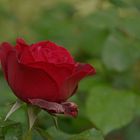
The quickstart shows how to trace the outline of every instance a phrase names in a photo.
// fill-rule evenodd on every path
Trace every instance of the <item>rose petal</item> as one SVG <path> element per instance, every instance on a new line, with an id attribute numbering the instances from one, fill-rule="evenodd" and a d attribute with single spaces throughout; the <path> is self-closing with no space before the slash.
<path id="1" fill-rule="evenodd" d="M 2 66 L 3 71 L 6 79 L 8 79 L 7 72 L 7 63 L 6 65 L 7 59 L 9 52 L 14 51 L 14 49 L 9 43 L 5 42 L 1 44 L 0 47 L 0 59 Z"/>
<path id="2" fill-rule="evenodd" d="M 15 45 L 16 48 L 18 59 L 19 62 L 23 64 L 33 63 L 35 61 L 29 49 L 30 47 L 23 39 L 19 38 L 18 38 L 16 42 L 17 42 L 16 47 Z"/>
<path id="3" fill-rule="evenodd" d="M 24 50 L 28 48 L 29 46 L 22 38 L 18 38 L 16 41 L 16 49 L 19 54 L 21 54 Z"/>
<path id="4" fill-rule="evenodd" d="M 41 98 L 50 101 L 54 101 L 59 102 L 58 97 L 59 96 L 58 91 L 58 87 L 55 81 L 45 72 L 38 69 L 29 68 L 29 67 L 22 65 L 17 62 L 16 53 L 14 52 L 10 53 L 9 53 L 6 64 L 7 64 L 8 74 L 8 78 L 9 84 L 13 91 L 18 97 L 26 102 L 28 102 L 27 99 L 30 98 Z"/>
<path id="5" fill-rule="evenodd" d="M 63 114 L 68 115 L 74 117 L 76 117 L 78 113 L 77 105 L 75 103 L 71 102 L 65 102 L 61 104 L 54 102 L 49 102 L 45 100 L 39 99 L 29 99 L 29 102 L 33 105 L 37 106 L 45 110 L 49 113 L 53 115 L 54 113 L 54 115 L 57 114 Z"/>
<path id="6" fill-rule="evenodd" d="M 49 102 L 45 100 L 41 99 L 28 99 L 31 104 L 34 105 L 35 105 L 41 108 L 47 110 L 49 113 L 54 114 L 52 113 L 57 114 L 63 114 L 64 113 L 64 109 L 62 105 L 58 103 L 54 102 Z"/>
<path id="7" fill-rule="evenodd" d="M 88 75 L 92 75 L 96 74 L 96 71 L 94 67 L 89 64 L 79 63 L 77 63 L 73 72 L 73 76 L 76 76 L 76 78 L 79 74 L 79 78 L 82 79 L 84 77 Z"/>
<path id="8" fill-rule="evenodd" d="M 40 62 L 36 63 L 31 63 L 27 65 L 32 68 L 37 68 L 44 71 L 50 75 L 51 75 L 51 77 L 55 80 L 59 87 L 61 87 L 63 82 L 71 75 L 74 68 L 74 65 L 72 64 L 62 64 L 56 65 L 51 63 L 47 63 Z"/>
<path id="9" fill-rule="evenodd" d="M 61 104 L 64 106 L 63 107 L 65 110 L 64 114 L 69 115 L 73 117 L 77 117 L 78 113 L 78 107 L 75 103 L 71 102 L 65 102 Z"/>
<path id="10" fill-rule="evenodd" d="M 74 63 L 74 61 L 70 53 L 64 48 L 55 44 L 55 43 L 48 41 L 43 41 L 41 42 L 36 43 L 32 45 L 31 44 L 30 50 L 36 62 L 42 61 L 45 62 L 57 64 L 68 63 Z"/>
<path id="11" fill-rule="evenodd" d="M 62 92 L 61 90 L 62 96 L 65 100 L 66 99 L 73 95 L 74 94 L 76 90 L 75 90 L 78 85 L 78 82 L 84 78 L 85 77 L 89 75 L 93 75 L 97 72 L 95 70 L 91 65 L 87 64 L 77 63 L 74 70 L 73 71 L 72 75 L 65 80 L 63 85 L 62 88 Z"/>

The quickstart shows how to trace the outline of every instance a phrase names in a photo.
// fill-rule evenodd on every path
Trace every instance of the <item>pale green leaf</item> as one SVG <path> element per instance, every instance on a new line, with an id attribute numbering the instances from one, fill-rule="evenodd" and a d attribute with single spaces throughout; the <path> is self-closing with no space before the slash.
<path id="1" fill-rule="evenodd" d="M 106 86 L 97 86 L 92 89 L 90 94 L 88 98 L 87 106 L 87 114 L 90 120 L 105 134 L 113 130 L 121 127 L 127 124 L 132 120 L 134 116 L 135 104 L 135 99 L 136 97 L 132 92 L 128 91 L 114 89 L 110 87 Z"/>
<path id="2" fill-rule="evenodd" d="M 82 133 L 76 135 L 70 138 L 69 140 L 104 140 L 104 139 L 100 131 L 98 131 L 95 129 L 90 129 L 92 130 L 88 130 Z"/>

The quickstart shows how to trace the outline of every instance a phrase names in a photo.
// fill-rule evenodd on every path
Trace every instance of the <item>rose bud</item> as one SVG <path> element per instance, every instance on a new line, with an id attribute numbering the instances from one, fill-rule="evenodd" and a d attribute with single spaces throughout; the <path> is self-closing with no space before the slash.
<path id="1" fill-rule="evenodd" d="M 39 107 L 47 111 L 51 114 L 64 114 L 76 117 L 78 112 L 77 105 L 68 101 L 67 101 L 71 96 L 75 94 L 80 80 L 89 75 L 95 75 L 95 69 L 91 65 L 75 62 L 73 58 L 69 52 L 64 48 L 55 44 L 55 43 L 48 41 L 44 41 L 29 45 L 22 39 L 17 39 L 16 45 L 13 46 L 7 42 L 2 43 L 0 46 L 0 59 L 3 71 L 8 84 L 16 96 L 21 100 L 25 102 Z"/>

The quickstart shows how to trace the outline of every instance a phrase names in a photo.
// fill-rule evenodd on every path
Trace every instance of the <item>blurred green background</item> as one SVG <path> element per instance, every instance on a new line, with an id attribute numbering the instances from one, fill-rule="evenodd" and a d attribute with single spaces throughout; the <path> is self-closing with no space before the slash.
<path id="1" fill-rule="evenodd" d="M 79 108 L 79 116 L 75 119 L 64 117 L 60 117 L 58 121 L 61 132 L 59 133 L 54 131 L 52 119 L 47 113 L 43 112 L 40 114 L 37 123 L 39 127 L 34 133 L 34 140 L 43 140 L 40 136 L 42 135 L 45 140 L 46 131 L 53 131 L 53 136 L 55 140 L 102 140 L 101 134 L 103 135 L 105 140 L 140 140 L 140 1 L 138 0 L 23 0 L 0 0 L 0 42 L 7 41 L 15 44 L 15 39 L 18 37 L 23 37 L 29 43 L 36 42 L 42 40 L 50 40 L 67 48 L 74 56 L 75 60 L 91 64 L 95 67 L 97 72 L 96 76 L 87 78 L 82 81 L 79 86 L 79 89 L 76 95 L 70 99 L 78 104 Z M 27 109 L 24 107 L 11 116 L 9 122 L 5 123 L 2 120 L 10 108 L 10 106 L 16 99 L 9 88 L 4 79 L 1 70 L 0 73 L 0 139 L 11 140 L 20 139 L 20 137 L 26 128 L 26 115 L 23 110 Z M 72 137 L 68 138 L 70 134 Z"/>

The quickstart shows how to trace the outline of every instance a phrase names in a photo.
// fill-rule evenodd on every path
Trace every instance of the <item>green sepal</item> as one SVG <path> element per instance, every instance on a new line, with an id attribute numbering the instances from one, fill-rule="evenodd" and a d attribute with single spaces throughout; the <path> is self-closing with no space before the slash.
<path id="1" fill-rule="evenodd" d="M 5 121 L 17 110 L 22 106 L 23 102 L 19 100 L 17 100 L 11 108 L 9 112 L 7 114 L 4 120 Z"/>
<path id="2" fill-rule="evenodd" d="M 29 125 L 29 130 L 31 130 L 36 120 L 38 115 L 41 110 L 41 109 L 37 107 L 32 105 L 28 105 L 27 108 L 28 117 Z"/>

